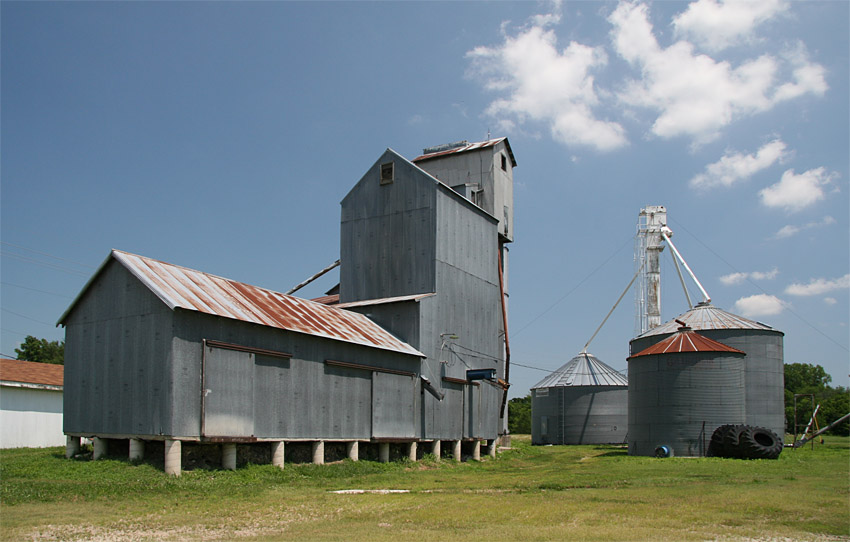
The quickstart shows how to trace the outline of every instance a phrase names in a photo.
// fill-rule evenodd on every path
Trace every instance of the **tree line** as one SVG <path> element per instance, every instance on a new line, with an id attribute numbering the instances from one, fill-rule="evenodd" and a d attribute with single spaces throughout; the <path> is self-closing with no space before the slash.
<path id="1" fill-rule="evenodd" d="M 796 426 L 801 433 L 810 419 L 815 406 L 820 405 L 817 415 L 817 421 L 820 426 L 824 427 L 850 412 L 850 389 L 840 386 L 834 387 L 830 386 L 832 379 L 821 366 L 808 363 L 785 363 L 784 368 L 784 380 L 786 431 L 794 434 Z M 18 360 L 57 364 L 64 364 L 64 341 L 49 341 L 28 335 L 20 347 L 15 349 Z M 510 399 L 508 403 L 508 429 L 511 434 L 531 434 L 531 397 L 530 393 L 524 397 Z M 832 429 L 829 433 L 841 435 L 850 435 L 850 419 Z M 795 394 L 798 398 L 795 412 Z"/>

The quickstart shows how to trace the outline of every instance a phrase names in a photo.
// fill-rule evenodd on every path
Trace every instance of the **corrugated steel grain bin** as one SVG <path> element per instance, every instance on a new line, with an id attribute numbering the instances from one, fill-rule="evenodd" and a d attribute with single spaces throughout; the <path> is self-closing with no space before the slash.
<path id="1" fill-rule="evenodd" d="M 730 313 L 706 303 L 702 303 L 682 315 L 635 338 L 631 343 L 630 353 L 634 354 L 660 341 L 676 332 L 678 326 L 676 319 L 704 336 L 746 353 L 745 370 L 745 380 L 746 424 L 768 428 L 780 435 L 785 434 L 784 401 L 784 364 L 783 343 L 784 333 L 760 322 L 756 322 Z"/>
<path id="2" fill-rule="evenodd" d="M 590 354 L 582 353 L 532 387 L 532 444 L 606 444 L 621 443 L 625 441 L 628 422 L 628 379 Z"/>
<path id="3" fill-rule="evenodd" d="M 677 333 L 629 357 L 628 435 L 629 455 L 653 456 L 659 446 L 666 446 L 676 456 L 704 456 L 713 430 L 723 424 L 743 423 L 745 419 L 745 353 L 708 338 L 683 326 Z"/>

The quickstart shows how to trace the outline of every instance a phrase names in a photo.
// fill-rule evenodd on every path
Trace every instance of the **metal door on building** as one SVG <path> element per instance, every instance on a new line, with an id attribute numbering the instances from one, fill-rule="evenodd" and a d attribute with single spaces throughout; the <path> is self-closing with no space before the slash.
<path id="1" fill-rule="evenodd" d="M 206 345 L 204 356 L 203 380 L 204 384 L 202 406 L 203 413 L 202 428 L 202 435 L 210 437 L 249 437 L 254 435 L 254 353 L 218 348 Z"/>
<path id="2" fill-rule="evenodd" d="M 415 414 L 416 380 L 414 376 L 377 372 L 372 372 L 372 438 L 413 438 L 415 434 Z"/>

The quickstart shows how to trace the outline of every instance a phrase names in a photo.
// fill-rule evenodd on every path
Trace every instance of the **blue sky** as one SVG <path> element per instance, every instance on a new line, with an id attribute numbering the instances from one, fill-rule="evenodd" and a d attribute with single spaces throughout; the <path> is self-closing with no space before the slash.
<path id="1" fill-rule="evenodd" d="M 55 323 L 112 247 L 284 292 L 339 257 L 339 201 L 388 146 L 411 159 L 429 145 L 507 135 L 515 154 L 515 233 L 509 272 L 513 396 L 517 396 L 579 352 L 633 275 L 633 238 L 639 210 L 646 205 L 666 205 L 674 241 L 718 307 L 769 324 L 785 333 L 785 361 L 823 364 L 836 384 L 847 385 L 850 273 L 848 137 L 850 3 L 767 1 L 739 4 L 700 0 L 696 2 L 524 2 L 166 3 L 3 2 L 0 80 L 2 276 L 1 353 L 10 356 L 26 335 L 63 339 Z M 634 297 L 629 293 L 588 350 L 616 369 L 624 370 L 635 319 Z M 662 265 L 662 318 L 667 322 L 688 308 L 667 250 Z M 332 274 L 300 292 L 305 298 L 321 295 L 338 277 Z"/>

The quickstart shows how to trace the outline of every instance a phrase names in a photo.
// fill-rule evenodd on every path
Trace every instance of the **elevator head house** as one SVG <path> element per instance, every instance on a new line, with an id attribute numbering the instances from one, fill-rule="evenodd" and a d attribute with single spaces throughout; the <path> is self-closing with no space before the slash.
<path id="1" fill-rule="evenodd" d="M 282 465 L 284 442 L 311 442 L 314 462 L 323 462 L 324 441 L 346 443 L 349 458 L 357 459 L 358 443 L 377 444 L 383 461 L 392 442 L 415 460 L 419 443 L 440 455 L 440 442 L 451 441 L 454 458 L 460 459 L 462 443 L 475 458 L 483 441 L 495 452 L 496 441 L 504 431 L 506 288 L 507 245 L 512 239 L 511 168 L 516 164 L 506 138 L 427 152 L 413 163 L 388 148 L 342 201 L 339 302 L 330 306 L 114 249 L 58 322 L 66 328 L 64 431 L 68 437 L 68 455 L 75 453 L 80 437 L 95 438 L 95 457 L 104 452 L 103 443 L 129 439 L 131 456 L 150 441 L 165 441 L 166 471 L 180 474 L 181 442 L 223 444 L 222 461 L 227 467 L 236 444 L 271 442 L 272 461 Z M 471 179 L 462 186 L 449 187 L 436 176 Z M 466 370 L 482 370 L 492 378 L 469 379 Z M 475 165 L 475 171 L 455 171 L 445 163 L 455 161 L 454 169 Z M 496 204 L 503 208 L 498 217 L 493 214 Z"/>

